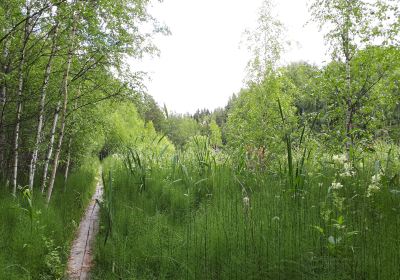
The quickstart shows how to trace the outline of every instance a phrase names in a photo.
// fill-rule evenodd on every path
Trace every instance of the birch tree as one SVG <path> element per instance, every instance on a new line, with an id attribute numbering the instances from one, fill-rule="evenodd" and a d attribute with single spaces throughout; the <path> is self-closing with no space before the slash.
<path id="1" fill-rule="evenodd" d="M 65 131 L 66 118 L 68 101 L 70 74 L 71 65 L 76 45 L 75 42 L 75 37 L 77 28 L 78 16 L 78 11 L 74 11 L 73 21 L 72 26 L 68 40 L 69 44 L 66 64 L 64 70 L 60 92 L 60 96 L 62 99 L 61 125 L 58 137 L 58 142 L 57 144 L 53 161 L 52 171 L 49 183 L 46 199 L 47 203 L 51 202 L 50 201 L 54 185 L 56 175 L 58 167 L 61 150 Z"/>
<path id="2" fill-rule="evenodd" d="M 31 190 L 33 189 L 34 179 L 36 171 L 36 166 L 38 158 L 39 148 L 42 140 L 42 136 L 44 123 L 44 119 L 46 96 L 50 78 L 53 60 L 54 56 L 56 55 L 57 45 L 57 38 L 59 27 L 59 23 L 56 21 L 51 31 L 52 35 L 52 42 L 51 49 L 49 57 L 44 74 L 43 84 L 40 90 L 40 95 L 39 112 L 37 128 L 36 133 L 36 139 L 29 168 L 29 187 Z"/>
<path id="3" fill-rule="evenodd" d="M 245 31 L 245 45 L 251 54 L 251 58 L 247 65 L 247 76 L 248 81 L 259 83 L 263 81 L 267 73 L 275 69 L 281 57 L 282 52 L 284 48 L 284 41 L 283 36 L 285 28 L 281 21 L 279 21 L 274 13 L 274 3 L 270 0 L 264 0 L 258 12 L 257 25 L 255 29 Z"/>
<path id="4" fill-rule="evenodd" d="M 370 46 L 382 41 L 381 21 L 387 16 L 383 9 L 376 13 L 375 7 L 379 1 L 347 0 L 313 0 L 310 9 L 313 20 L 317 22 L 325 34 L 325 39 L 330 48 L 331 54 L 334 60 L 344 64 L 344 88 L 337 88 L 344 110 L 344 136 L 345 148 L 349 159 L 350 151 L 354 142 L 353 135 L 355 115 L 362 106 L 361 100 L 368 100 L 369 93 L 373 90 L 374 86 L 381 79 L 381 75 L 375 80 L 371 80 L 368 76 L 365 84 L 372 85 L 367 87 L 361 87 L 353 86 L 354 75 L 361 75 L 362 67 L 353 70 L 353 62 L 356 55 L 360 50 L 368 50 Z"/>
<path id="5" fill-rule="evenodd" d="M 90 112 L 103 101 L 129 94 L 125 89 L 128 81 L 133 85 L 138 85 L 142 82 L 138 74 L 130 73 L 126 63 L 128 55 L 139 59 L 146 53 L 155 53 L 156 49 L 151 41 L 152 34 L 167 32 L 147 12 L 148 0 L 129 1 L 37 0 L 19 0 L 17 1 L 0 1 L 0 153 L 1 181 L 10 180 L 13 194 L 17 193 L 17 185 L 27 184 L 32 191 L 39 177 L 43 194 L 47 190 L 47 201 L 51 199 L 56 174 L 60 171 L 58 167 L 64 162 L 66 182 L 70 168 L 80 156 L 76 151 L 75 145 L 82 139 L 75 139 L 77 132 L 82 128 L 85 133 L 79 133 L 79 138 L 97 128 L 87 122 L 85 112 Z M 80 120 L 66 123 L 69 115 L 73 121 L 77 113 Z M 80 105 L 72 109 L 70 103 L 76 100 Z M 148 23 L 153 24 L 153 30 L 149 29 Z M 87 151 L 83 145 L 80 149 Z"/>
<path id="6" fill-rule="evenodd" d="M 6 107 L 7 97 L 7 84 L 6 80 L 10 69 L 9 48 L 10 41 L 6 41 L 3 48 L 2 57 L 1 69 L 2 71 L 1 75 L 2 75 L 0 91 L 0 167 L 3 177 L 5 174 L 5 163 L 6 157 L 5 159 L 6 147 L 6 133 L 4 125 L 4 115 Z"/>
<path id="7" fill-rule="evenodd" d="M 18 69 L 18 78 L 17 101 L 17 105 L 15 126 L 13 146 L 14 152 L 12 180 L 12 186 L 13 188 L 12 193 L 15 197 L 17 187 L 18 165 L 19 149 L 20 125 L 22 111 L 23 101 L 24 78 L 24 74 L 26 59 L 26 53 L 33 26 L 31 15 L 31 10 L 32 8 L 30 0 L 27 0 L 25 5 L 26 13 L 28 19 L 26 20 L 23 35 L 22 44 L 20 52 L 19 64 Z"/>

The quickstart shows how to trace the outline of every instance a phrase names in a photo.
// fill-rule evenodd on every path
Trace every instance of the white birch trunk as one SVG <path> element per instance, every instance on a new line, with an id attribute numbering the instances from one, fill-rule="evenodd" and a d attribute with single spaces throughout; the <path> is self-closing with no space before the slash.
<path id="1" fill-rule="evenodd" d="M 70 137 L 69 140 L 68 144 L 67 159 L 65 168 L 64 179 L 64 191 L 65 193 L 66 189 L 68 178 L 70 165 L 71 159 L 71 151 L 72 137 Z"/>
<path id="2" fill-rule="evenodd" d="M 1 83 L 0 94 L 0 169 L 2 174 L 0 175 L 5 176 L 5 162 L 6 158 L 5 154 L 6 150 L 6 132 L 4 126 L 3 127 L 4 121 L 4 113 L 7 100 L 7 85 L 5 79 L 3 79 Z M 9 70 L 9 66 L 7 65 L 8 55 L 8 50 L 10 41 L 7 41 L 3 50 L 2 56 L 4 60 L 4 64 L 2 67 L 3 74 L 5 75 L 7 74 Z"/>
<path id="3" fill-rule="evenodd" d="M 351 61 L 352 57 L 351 57 L 350 34 L 350 30 L 351 20 L 350 18 L 351 8 L 349 3 L 347 3 L 346 15 L 346 19 L 344 29 L 343 40 L 344 40 L 343 44 L 343 48 L 345 59 L 346 84 L 346 116 L 345 120 L 346 142 L 346 152 L 347 160 L 350 160 L 350 149 L 353 144 L 352 139 L 352 125 L 353 115 L 352 106 L 351 83 Z"/>
<path id="4" fill-rule="evenodd" d="M 52 62 L 57 48 L 56 41 L 57 34 L 58 30 L 58 23 L 56 23 L 52 40 L 52 46 L 50 55 L 45 71 L 43 84 L 41 90 L 40 96 L 39 115 L 36 136 L 36 140 L 30 164 L 29 173 L 29 187 L 31 191 L 33 188 L 34 180 L 40 144 L 42 140 L 42 133 L 44 121 L 44 117 L 46 94 L 49 82 L 51 72 Z"/>
<path id="5" fill-rule="evenodd" d="M 42 180 L 41 192 L 44 193 L 47 183 L 48 175 L 48 171 L 50 160 L 52 156 L 54 143 L 55 139 L 55 134 L 58 121 L 59 114 L 61 105 L 61 101 L 58 101 L 54 114 L 53 121 L 50 133 L 50 139 L 48 149 L 46 154 L 46 158 L 45 158 L 43 171 Z"/>
<path id="6" fill-rule="evenodd" d="M 71 66 L 74 50 L 74 44 L 75 36 L 77 25 L 77 17 L 75 13 L 74 17 L 74 21 L 69 40 L 70 42 L 70 46 L 68 50 L 68 54 L 66 66 L 64 72 L 61 89 L 61 94 L 63 97 L 63 102 L 61 118 L 61 125 L 59 134 L 58 143 L 55 152 L 52 169 L 51 176 L 49 180 L 49 184 L 46 199 L 46 203 L 49 204 L 51 197 L 54 185 L 56 175 L 58 167 L 59 159 L 61 151 L 65 129 L 66 118 L 68 101 L 68 92 L 69 74 Z"/>
<path id="7" fill-rule="evenodd" d="M 15 127 L 14 135 L 13 150 L 14 153 L 13 158 L 12 187 L 12 193 L 15 197 L 17 186 L 18 168 L 19 148 L 20 126 L 22 111 L 23 100 L 22 99 L 23 95 L 24 79 L 24 71 L 25 65 L 27 44 L 28 44 L 30 34 L 32 29 L 31 24 L 31 19 L 26 20 L 23 41 L 23 43 L 21 51 L 21 55 L 18 70 L 18 79 L 17 102 L 17 107 Z M 27 15 L 29 18 L 30 12 L 30 4 L 28 0 L 26 5 L 27 9 Z"/>

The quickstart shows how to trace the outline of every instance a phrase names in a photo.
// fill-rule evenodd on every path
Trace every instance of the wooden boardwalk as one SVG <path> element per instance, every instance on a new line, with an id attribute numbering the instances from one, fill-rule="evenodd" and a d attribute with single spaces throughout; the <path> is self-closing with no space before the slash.
<path id="1" fill-rule="evenodd" d="M 101 200 L 103 193 L 103 185 L 100 175 L 95 192 L 88 207 L 86 208 L 85 213 L 81 221 L 74 241 L 73 242 L 67 267 L 67 279 L 74 280 L 84 280 L 89 279 L 89 274 L 93 261 L 92 246 L 94 245 L 95 237 L 99 228 L 100 208 L 96 201 L 97 200 Z"/>

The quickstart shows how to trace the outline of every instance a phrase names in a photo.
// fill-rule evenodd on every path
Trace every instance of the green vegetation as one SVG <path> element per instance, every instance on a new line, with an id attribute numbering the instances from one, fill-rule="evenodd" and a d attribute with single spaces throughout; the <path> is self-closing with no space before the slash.
<path id="1" fill-rule="evenodd" d="M 297 190 L 291 187 L 285 168 L 281 170 L 277 160 L 259 168 L 248 168 L 256 163 L 251 159 L 246 159 L 246 155 L 225 158 L 200 141 L 194 141 L 185 153 L 175 155 L 172 161 L 166 156 L 163 162 L 154 162 L 142 153 L 139 161 L 146 166 L 146 175 L 142 174 L 140 165 L 132 166 L 126 164 L 128 158 L 109 158 L 104 163 L 104 170 L 112 171 L 105 181 L 112 181 L 112 196 L 109 192 L 105 199 L 112 199 L 112 231 L 108 231 L 106 212 L 102 213 L 104 225 L 98 239 L 94 279 L 396 279 L 400 277 L 398 269 L 398 253 L 400 246 L 398 239 L 400 202 L 399 161 L 400 149 L 381 143 L 376 144 L 377 153 L 360 153 L 350 165 L 342 154 L 333 156 L 316 149 L 310 154 L 304 164 Z M 294 151 L 293 160 L 301 157 L 301 150 Z M 141 189 L 142 175 L 146 178 L 146 189 Z"/>
<path id="2" fill-rule="evenodd" d="M 99 163 L 94 159 L 90 159 L 79 168 L 73 171 L 64 190 L 64 180 L 60 175 L 57 179 L 54 196 L 49 206 L 47 208 L 45 200 L 40 193 L 31 194 L 27 186 L 19 191 L 16 198 L 12 197 L 2 184 L 0 198 L 0 218 L 1 222 L 0 235 L 0 279 L 61 279 L 64 274 L 65 265 L 68 258 L 72 239 L 77 228 L 84 210 L 93 193 L 97 180 Z"/>
<path id="3" fill-rule="evenodd" d="M 101 208 L 100 230 L 95 247 L 95 262 L 92 279 L 342 279 L 385 280 L 400 279 L 400 86 L 400 10 L 396 1 L 313 0 L 309 12 L 324 33 L 332 59 L 318 66 L 300 62 L 284 65 L 279 63 L 285 55 L 285 27 L 275 18 L 271 1 L 265 0 L 258 14 L 256 29 L 245 31 L 246 43 L 251 55 L 247 68 L 246 85 L 230 99 L 225 107 L 214 110 L 200 109 L 192 115 L 171 113 L 164 105 L 162 109 L 144 89 L 145 73 L 132 71 L 127 61 L 159 53 L 152 42 L 153 34 L 169 34 L 168 28 L 160 24 L 147 12 L 151 1 L 12 0 L 0 2 L 0 279 L 62 279 L 74 233 L 95 186 L 102 161 L 104 197 L 98 204 Z"/>
<path id="4" fill-rule="evenodd" d="M 94 1 L 70 0 L 20 1 L 0 1 L 0 279 L 60 279 L 64 277 L 70 246 L 83 212 L 93 191 L 99 170 L 98 155 L 105 156 L 119 148 L 135 144 L 141 137 L 150 142 L 158 135 L 150 121 L 145 124 L 145 114 L 156 121 L 154 115 L 150 114 L 153 103 L 142 90 L 144 73 L 133 73 L 125 62 L 127 56 L 139 58 L 146 54 L 156 54 L 157 50 L 151 41 L 152 35 L 158 33 L 168 34 L 168 30 L 156 22 L 147 11 L 148 1 Z M 170 143 L 166 138 L 160 144 Z"/>

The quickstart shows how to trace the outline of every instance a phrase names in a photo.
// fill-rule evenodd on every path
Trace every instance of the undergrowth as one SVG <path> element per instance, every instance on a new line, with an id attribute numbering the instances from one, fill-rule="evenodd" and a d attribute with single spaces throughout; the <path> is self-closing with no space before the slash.
<path id="1" fill-rule="evenodd" d="M 71 243 L 83 212 L 94 191 L 98 166 L 92 161 L 73 171 L 69 178 L 66 188 L 64 190 L 64 180 L 61 175 L 57 179 L 54 190 L 54 194 L 48 209 L 39 187 L 35 187 L 33 196 L 27 188 L 21 187 L 15 199 L 3 185 L 0 188 L 0 279 L 14 280 L 29 279 L 48 280 L 63 279 L 65 268 L 68 257 Z"/>
<path id="2" fill-rule="evenodd" d="M 140 156 L 140 164 L 128 163 L 127 154 L 107 158 L 104 163 L 106 189 L 112 184 L 112 210 L 103 208 L 101 228 L 96 250 L 96 266 L 92 279 L 313 279 L 388 279 L 400 279 L 400 238 L 400 210 L 399 151 L 384 145 L 374 153 L 354 155 L 354 161 L 348 162 L 344 155 L 330 155 L 321 151 L 308 154 L 307 159 L 302 161 L 303 149 L 298 152 L 302 167 L 296 176 L 301 177 L 302 183 L 294 185 L 288 175 L 288 171 L 277 163 L 266 163 L 260 168 L 253 168 L 245 161 L 245 156 L 232 158 L 214 152 L 207 146 L 195 142 L 195 148 L 166 158 L 163 164 L 155 164 L 143 153 L 135 153 L 135 157 Z M 293 149 L 293 164 L 298 161 Z"/>

